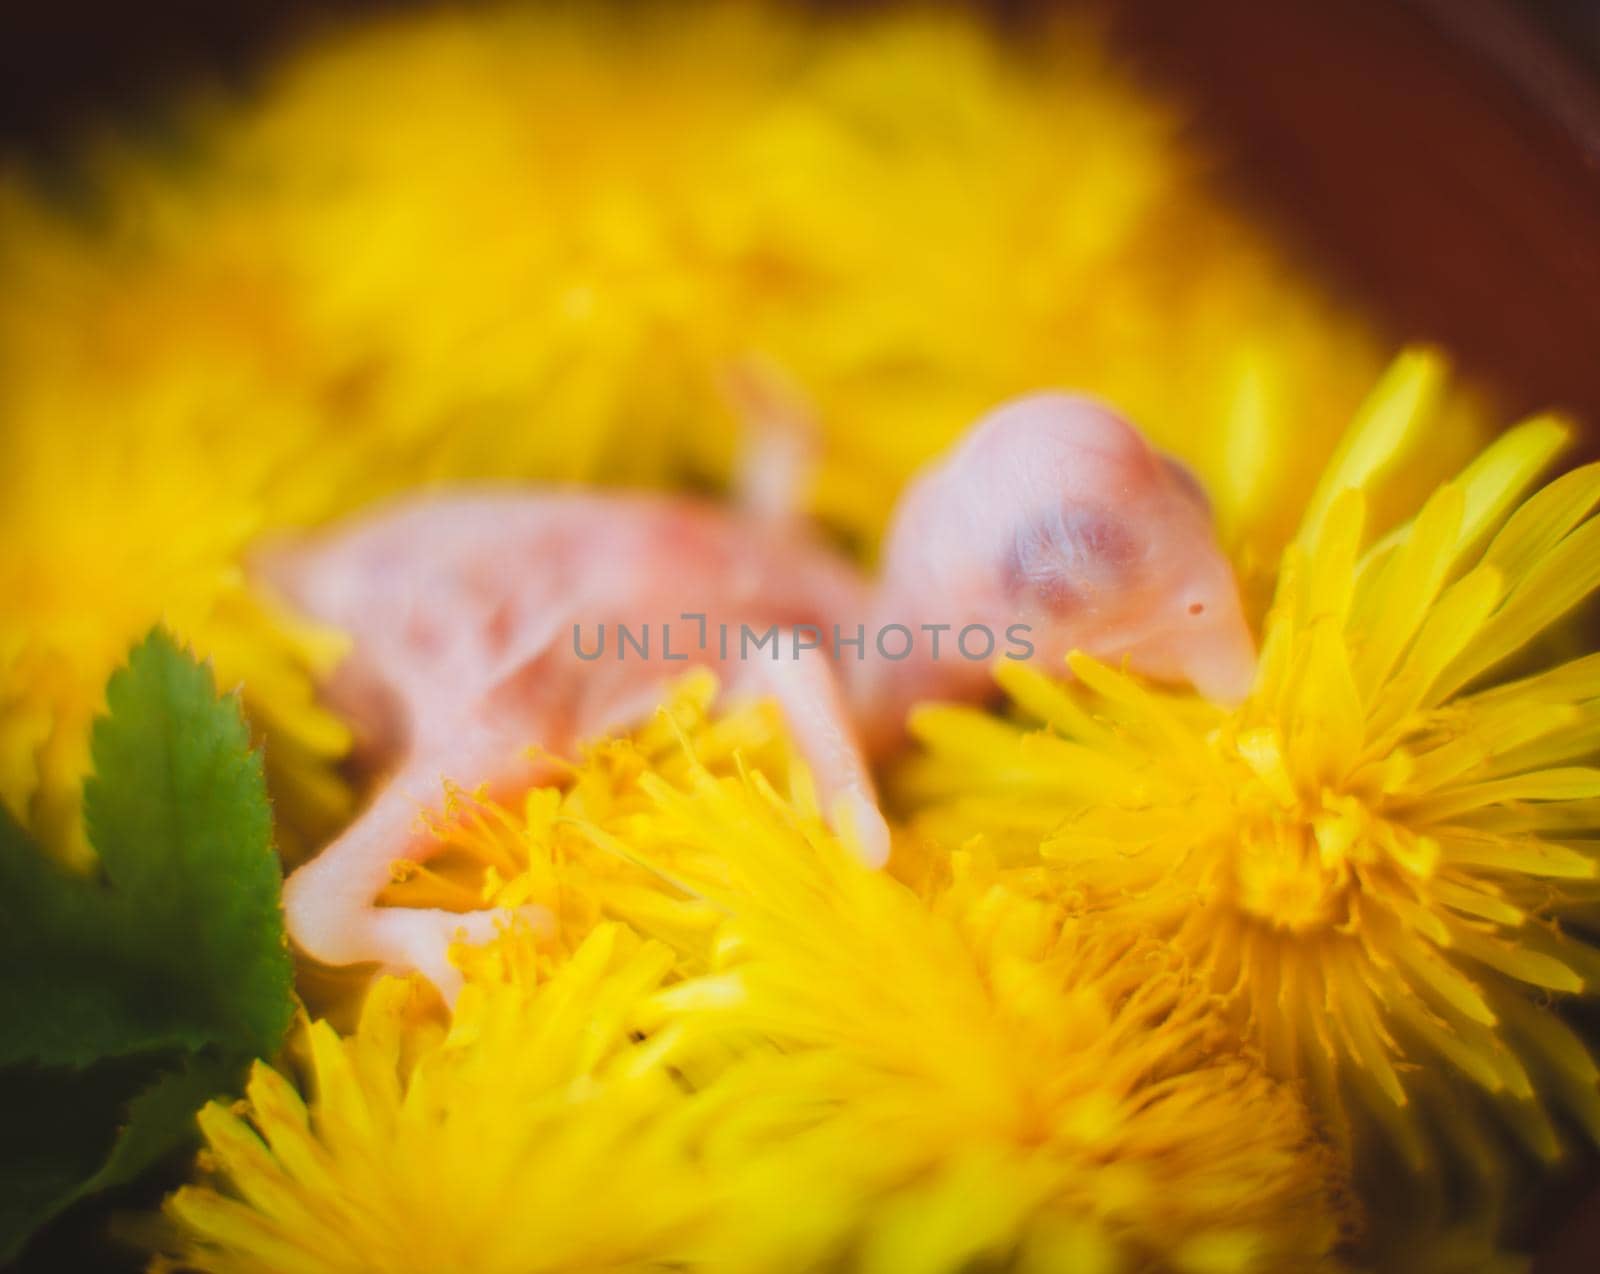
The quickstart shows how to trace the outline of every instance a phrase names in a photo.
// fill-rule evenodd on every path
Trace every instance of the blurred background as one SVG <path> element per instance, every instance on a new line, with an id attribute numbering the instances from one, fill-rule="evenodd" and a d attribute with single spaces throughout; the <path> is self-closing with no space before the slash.
<path id="1" fill-rule="evenodd" d="M 1283 4 L 1268 0 L 1123 0 L 1107 7 L 1118 48 L 1159 81 L 1177 88 L 1223 161 L 1222 178 L 1236 197 L 1271 219 L 1400 337 L 1438 340 L 1494 385 L 1511 411 L 1559 405 L 1600 422 L 1600 5 L 1593 0 L 1348 0 L 1319 4 Z M 273 52 L 320 26 L 368 13 L 440 7 L 413 0 L 159 0 L 128 6 L 107 0 L 59 0 L 44 4 L 7 4 L 0 20 L 0 150 L 43 162 L 99 123 L 157 109 L 176 83 L 203 81 L 242 87 Z M 1052 6 L 1020 0 L 990 0 L 984 7 L 997 23 L 1023 30 Z"/>

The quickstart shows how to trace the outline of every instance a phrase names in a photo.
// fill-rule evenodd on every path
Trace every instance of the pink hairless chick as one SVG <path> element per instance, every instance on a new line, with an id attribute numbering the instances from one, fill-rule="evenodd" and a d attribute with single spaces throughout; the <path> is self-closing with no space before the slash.
<path id="1" fill-rule="evenodd" d="M 512 791 L 544 778 L 534 752 L 559 753 L 648 716 L 667 682 L 693 663 L 716 666 L 726 694 L 775 697 L 836 824 L 873 866 L 886 860 L 890 838 L 876 801 L 869 762 L 900 744 L 908 708 L 919 699 L 981 698 L 990 692 L 989 664 L 999 651 L 1059 668 L 1069 651 L 1081 649 L 1226 700 L 1245 694 L 1255 662 L 1231 571 L 1216 544 L 1205 500 L 1191 477 L 1107 408 L 1084 398 L 1045 393 L 993 411 L 907 489 L 895 512 L 876 585 L 773 505 L 794 476 L 758 471 L 796 463 L 797 449 L 769 448 L 747 489 L 757 497 L 742 509 L 651 495 L 491 490 L 418 498 L 271 557 L 265 571 L 297 608 L 350 634 L 354 649 L 326 692 L 392 764 L 392 776 L 350 828 L 286 882 L 288 932 L 308 955 L 334 965 L 370 961 L 423 973 L 451 995 L 459 980 L 446 955 L 452 940 L 491 937 L 497 915 L 376 906 L 394 860 L 429 853 L 421 815 L 440 806 L 444 779 Z"/>

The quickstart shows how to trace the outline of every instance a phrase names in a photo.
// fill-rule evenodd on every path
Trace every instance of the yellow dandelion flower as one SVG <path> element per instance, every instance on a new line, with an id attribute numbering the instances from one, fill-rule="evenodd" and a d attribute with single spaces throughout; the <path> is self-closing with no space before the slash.
<path id="1" fill-rule="evenodd" d="M 446 812 L 431 828 L 442 849 L 425 864 L 397 861 L 394 882 L 379 899 L 386 905 L 455 909 L 538 907 L 555 919 L 551 950 L 571 952 L 602 922 L 619 921 L 676 951 L 680 970 L 705 971 L 722 912 L 665 880 L 623 847 L 636 842 L 658 844 L 651 832 L 656 806 L 648 781 L 686 785 L 700 768 L 725 776 L 748 764 L 776 777 L 788 776 L 798 761 L 775 704 L 751 702 L 711 713 L 718 686 L 711 671 L 700 668 L 675 681 L 654 718 L 626 734 L 590 743 L 577 762 L 558 761 L 566 772 L 559 782 L 530 790 L 516 808 L 455 789 L 449 789 Z M 675 870 L 692 871 L 703 863 L 681 846 L 667 858 Z M 460 951 L 468 969 L 494 952 Z"/>
<path id="2" fill-rule="evenodd" d="M 1590 898 L 1599 866 L 1600 770 L 1584 764 L 1600 744 L 1600 660 L 1591 655 L 1498 683 L 1491 676 L 1600 584 L 1600 465 L 1577 469 L 1522 499 L 1566 439 L 1560 424 L 1539 419 L 1508 432 L 1425 502 L 1415 518 L 1366 547 L 1366 490 L 1408 434 L 1424 430 L 1441 369 L 1432 358 L 1404 357 L 1371 399 L 1308 506 L 1300 534 L 1286 551 L 1253 693 L 1233 712 L 1150 686 L 1082 657 L 1071 661 L 1077 684 L 1061 684 L 1016 665 L 1000 673 L 1016 704 L 1043 725 L 1012 724 L 959 709 L 924 709 L 914 727 L 930 751 L 907 770 L 902 795 L 926 806 L 925 827 L 949 839 L 982 832 L 1033 880 L 1042 859 L 1049 879 L 1088 909 L 1137 919 L 1170 936 L 1234 1005 L 1278 1074 L 1304 1079 L 1332 1117 L 1355 1095 L 1415 1157 L 1423 1152 L 1418 1099 L 1437 1090 L 1440 1071 L 1454 1071 L 1505 1102 L 1513 1125 L 1543 1155 L 1559 1147 L 1545 1107 L 1560 1106 L 1600 1138 L 1600 1074 L 1584 1045 L 1548 1006 L 1549 996 L 1584 991 L 1600 974 L 1600 953 L 1560 925 L 1566 906 Z"/>
<path id="3" fill-rule="evenodd" d="M 669 988 L 659 997 L 665 1020 L 681 1033 L 680 1063 L 714 1077 L 703 1087 L 696 1156 L 729 1192 L 730 1219 L 707 1238 L 713 1267 L 740 1270 L 852 1269 L 897 1274 L 961 1270 L 985 1263 L 1022 1270 L 1286 1271 L 1321 1267 L 1338 1237 L 1328 1165 L 1299 1102 L 1238 1050 L 1174 951 L 1130 929 L 1113 936 L 1083 933 L 1053 904 L 1019 896 L 970 863 L 925 897 L 862 864 L 825 826 L 802 774 L 792 799 L 782 799 L 759 773 L 719 778 L 697 768 L 686 786 L 649 773 L 640 780 L 658 806 L 625 851 L 704 894 L 728 913 L 716 971 Z"/>
<path id="4" fill-rule="evenodd" d="M 488 1274 L 680 1268 L 711 1198 L 683 1149 L 680 1089 L 663 1065 L 660 1047 L 638 1041 L 637 1016 L 673 960 L 669 951 L 607 925 L 598 929 L 556 971 L 546 974 L 526 941 L 514 934 L 500 944 L 502 977 L 480 976 L 463 994 L 448 1029 L 428 1014 L 419 984 L 387 978 L 374 986 L 355 1034 L 342 1040 L 322 1021 L 307 1026 L 299 1048 L 307 1058 L 304 1091 L 280 1071 L 258 1063 L 239 1109 L 212 1104 L 199 1116 L 207 1147 L 201 1161 L 212 1183 L 182 1188 L 167 1201 L 172 1267 L 226 1274 L 349 1274 L 460 1271 Z"/>

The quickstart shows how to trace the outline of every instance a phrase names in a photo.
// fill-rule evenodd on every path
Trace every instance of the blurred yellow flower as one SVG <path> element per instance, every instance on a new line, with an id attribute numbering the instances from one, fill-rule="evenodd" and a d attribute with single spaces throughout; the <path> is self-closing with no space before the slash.
<path id="1" fill-rule="evenodd" d="M 309 493 L 339 479 L 312 462 L 323 425 L 288 386 L 277 385 L 261 364 L 271 361 L 268 317 L 251 312 L 251 294 L 189 295 L 187 271 L 166 262 L 155 275 L 110 253 L 97 255 L 67 228 L 9 192 L 0 195 L 0 382 L 0 583 L 10 601 L 0 619 L 0 804 L 55 851 L 80 862 L 89 854 L 79 812 L 79 789 L 89 762 L 89 722 L 102 708 L 106 679 L 131 646 L 159 621 L 213 662 L 224 690 L 241 684 L 250 719 L 269 742 L 264 755 L 278 801 L 280 840 L 331 832 L 348 813 L 348 795 L 328 767 L 349 745 L 346 727 L 316 702 L 315 685 L 344 654 L 343 638 L 296 622 L 250 586 L 242 562 L 251 540 L 276 522 L 270 494 L 288 481 Z"/>
<path id="2" fill-rule="evenodd" d="M 1440 1094 L 1443 1072 L 1454 1071 L 1507 1103 L 1511 1124 L 1543 1156 L 1560 1149 L 1546 1106 L 1560 1107 L 1600 1139 L 1600 1069 L 1547 1000 L 1592 987 L 1600 976 L 1600 952 L 1560 926 L 1563 911 L 1595 896 L 1600 770 L 1583 764 L 1600 744 L 1600 658 L 1591 655 L 1497 684 L 1490 676 L 1600 585 L 1600 465 L 1576 469 L 1524 500 L 1525 490 L 1566 441 L 1559 423 L 1537 419 L 1507 433 L 1425 502 L 1416 517 L 1366 548 L 1366 491 L 1409 434 L 1425 429 L 1441 372 L 1433 358 L 1404 357 L 1370 400 L 1309 504 L 1300 533 L 1286 552 L 1253 694 L 1234 712 L 1151 687 L 1083 657 L 1070 661 L 1079 683 L 1064 685 L 1018 665 L 1000 670 L 1002 683 L 1034 724 L 1013 724 L 962 709 L 924 708 L 913 725 L 929 751 L 907 768 L 901 796 L 923 809 L 923 828 L 955 844 L 979 833 L 1038 887 L 1063 891 L 1085 910 L 1166 933 L 1231 1004 L 1277 1074 L 1302 1080 L 1338 1127 L 1352 1095 L 1419 1161 L 1427 1122 L 1417 1103 Z"/>
<path id="3" fill-rule="evenodd" d="M 201 351 L 160 378 L 159 390 L 113 405 L 77 358 L 39 359 L 13 374 L 9 357 L 19 350 L 0 346 L 0 541 L 0 586 L 9 600 L 0 622 L 0 801 L 14 817 L 67 858 L 82 860 L 89 854 L 79 815 L 79 789 L 89 763 L 89 723 L 102 708 L 108 674 L 157 621 L 212 659 L 223 688 L 241 684 L 253 723 L 272 740 L 266 754 L 285 829 L 330 831 L 346 813 L 346 794 L 325 767 L 348 746 L 346 726 L 315 702 L 314 685 L 344 654 L 343 639 L 296 622 L 250 588 L 241 554 L 268 519 L 250 480 L 229 481 L 227 465 L 268 471 L 289 461 L 282 445 L 264 442 L 240 457 L 232 408 L 264 409 L 248 375 Z"/>

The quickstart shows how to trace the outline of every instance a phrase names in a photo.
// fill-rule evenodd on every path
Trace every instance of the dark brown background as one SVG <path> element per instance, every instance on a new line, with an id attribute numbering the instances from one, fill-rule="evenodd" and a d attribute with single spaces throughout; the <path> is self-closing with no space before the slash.
<path id="1" fill-rule="evenodd" d="M 1600 433 L 1600 0 L 1121 0 L 1114 7 L 1113 35 L 1129 57 L 1186 96 L 1233 192 L 1321 262 L 1337 285 L 1382 318 L 1394 339 L 1435 339 L 1494 387 L 1509 410 L 1566 406 L 1588 424 L 1591 452 Z M 253 67 L 308 26 L 367 10 L 405 8 L 416 0 L 147 0 L 142 4 L 84 0 L 0 1 L 0 151 L 36 164 L 45 175 L 87 125 L 155 116 L 174 85 L 197 78 L 247 85 Z M 1571 1188 L 1552 1201 L 1538 1274 L 1600 1270 L 1600 1199 Z M 1025 0 L 993 0 L 986 6 L 1002 24 L 1025 27 L 1043 8 Z"/>

